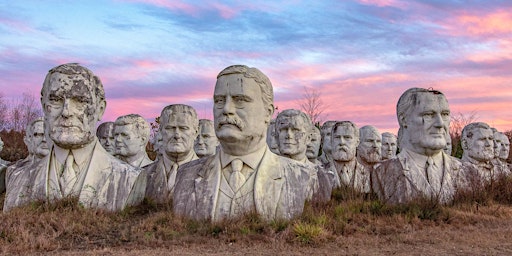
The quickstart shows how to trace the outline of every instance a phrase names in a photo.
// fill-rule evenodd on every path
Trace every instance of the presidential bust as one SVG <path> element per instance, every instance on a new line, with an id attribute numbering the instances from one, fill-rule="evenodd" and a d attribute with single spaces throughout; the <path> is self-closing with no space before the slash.
<path id="1" fill-rule="evenodd" d="M 360 128 L 359 132 L 360 136 L 360 142 L 357 148 L 357 153 L 358 161 L 363 164 L 372 172 L 374 166 L 381 162 L 381 148 L 382 146 L 381 135 L 377 128 L 373 126 L 367 125 Z"/>
<path id="2" fill-rule="evenodd" d="M 105 122 L 101 124 L 97 128 L 96 132 L 99 142 L 108 153 L 115 156 L 115 148 L 114 127 L 114 122 Z"/>
<path id="3" fill-rule="evenodd" d="M 194 150 L 198 157 L 203 157 L 207 156 L 214 155 L 216 151 L 216 149 L 219 144 L 218 140 L 215 134 L 214 125 L 212 120 L 204 119 L 199 119 L 199 129 L 197 137 L 194 143 Z"/>
<path id="4" fill-rule="evenodd" d="M 386 160 L 391 159 L 396 157 L 396 154 L 398 146 L 397 140 L 397 136 L 392 133 L 388 132 L 384 132 L 381 137 L 382 137 L 381 155 L 383 161 Z"/>
<path id="5" fill-rule="evenodd" d="M 146 153 L 146 146 L 149 141 L 150 131 L 149 123 L 141 116 L 137 114 L 130 114 L 118 117 L 114 123 L 115 152 L 115 156 L 135 167 L 143 167 L 153 162 Z"/>
<path id="6" fill-rule="evenodd" d="M 155 162 L 149 165 L 144 168 L 144 175 L 147 175 L 146 197 L 158 203 L 166 203 L 172 198 L 172 194 L 175 188 L 176 177 L 177 173 L 181 170 L 181 166 L 191 161 L 197 160 L 199 158 L 194 151 L 194 142 L 198 133 L 198 121 L 197 114 L 194 108 L 188 105 L 180 104 L 173 104 L 165 107 L 162 111 L 160 117 L 159 136 L 156 136 L 162 140 L 159 143 L 159 151 L 162 153 Z"/>
<path id="7" fill-rule="evenodd" d="M 45 135 L 44 120 L 42 117 L 36 119 L 28 124 L 25 130 L 25 135 L 23 140 L 27 147 L 29 155 L 26 158 L 18 161 L 7 168 L 6 177 L 6 191 L 3 210 L 5 212 L 17 206 L 25 204 L 29 199 L 29 191 L 26 190 L 29 187 L 30 177 L 32 170 L 42 158 L 48 155 L 49 151 L 49 146 Z"/>
<path id="8" fill-rule="evenodd" d="M 85 207 L 99 208 L 111 211 L 122 210 L 125 206 L 136 203 L 141 200 L 143 195 L 133 186 L 140 170 L 110 155 L 98 142 L 95 132 L 96 123 L 100 120 L 105 110 L 106 104 L 103 86 L 99 78 L 88 69 L 75 63 L 68 63 L 56 67 L 50 70 L 45 79 L 41 93 L 41 100 L 43 111 L 45 115 L 45 125 L 54 144 L 49 154 L 40 161 L 34 171 L 32 179 L 32 200 L 52 201 L 67 197 L 78 197 L 79 203 Z"/>
<path id="9" fill-rule="evenodd" d="M 432 89 L 410 88 L 403 93 L 397 102 L 397 117 L 400 126 L 398 136 L 400 151 L 396 158 L 385 161 L 375 170 L 372 180 L 373 190 L 383 202 L 391 204 L 407 203 L 415 199 L 425 199 L 441 203 L 448 203 L 452 201 L 455 190 L 456 181 L 460 168 L 460 162 L 443 152 L 446 145 L 446 137 L 450 123 L 450 111 L 448 102 L 443 93 Z"/>
<path id="10" fill-rule="evenodd" d="M 213 221 L 234 218 L 254 211 L 266 220 L 289 219 L 302 213 L 307 194 L 307 187 L 309 183 L 310 173 L 306 166 L 297 161 L 278 156 L 270 151 L 266 143 L 267 128 L 269 124 L 274 110 L 272 85 L 267 76 L 257 69 L 241 65 L 234 65 L 226 68 L 218 74 L 213 96 L 214 104 L 213 110 L 215 131 L 220 143 L 220 147 L 216 154 L 185 164 L 177 175 L 173 204 L 175 214 L 197 219 L 207 219 Z"/>
<path id="11" fill-rule="evenodd" d="M 465 182 L 465 185 L 470 189 L 477 188 L 499 178 L 502 175 L 508 175 L 508 171 L 502 169 L 493 163 L 494 155 L 494 132 L 488 124 L 481 122 L 475 122 L 467 125 L 463 128 L 461 136 L 461 146 L 463 150 L 462 160 L 463 166 L 463 173 L 462 177 Z"/>

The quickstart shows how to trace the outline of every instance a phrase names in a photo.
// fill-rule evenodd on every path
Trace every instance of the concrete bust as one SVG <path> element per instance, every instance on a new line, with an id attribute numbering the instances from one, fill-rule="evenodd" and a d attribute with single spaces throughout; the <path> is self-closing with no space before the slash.
<path id="1" fill-rule="evenodd" d="M 150 130 L 149 123 L 141 116 L 137 114 L 130 114 L 118 117 L 114 123 L 115 153 L 116 157 L 136 167 L 143 167 L 153 162 L 148 156 L 146 152 L 146 147 L 149 140 Z"/>
<path id="2" fill-rule="evenodd" d="M 386 160 L 391 159 L 396 157 L 397 149 L 398 147 L 397 136 L 393 134 L 388 132 L 384 132 L 383 134 L 382 132 L 382 145 L 381 150 L 382 160 Z"/>
<path id="3" fill-rule="evenodd" d="M 218 140 L 215 134 L 214 125 L 213 120 L 204 119 L 199 119 L 199 129 L 197 137 L 194 143 L 194 150 L 198 157 L 202 157 L 206 156 L 215 155 L 216 149 L 219 144 Z"/>
<path id="4" fill-rule="evenodd" d="M 100 79 L 88 69 L 75 63 L 71 63 L 58 66 L 50 70 L 45 79 L 41 93 L 41 100 L 43 111 L 45 115 L 45 125 L 54 144 L 47 156 L 40 161 L 33 174 L 32 200 L 54 200 L 75 195 L 84 207 L 92 207 L 115 211 L 123 209 L 127 205 L 136 203 L 142 199 L 142 194 L 134 187 L 139 171 L 135 168 L 117 159 L 111 155 L 99 144 L 95 134 L 96 123 L 100 120 L 104 112 L 106 105 L 104 90 Z"/>
<path id="5" fill-rule="evenodd" d="M 447 99 L 444 94 L 436 90 L 419 88 L 410 88 L 403 93 L 397 102 L 397 116 L 400 127 L 398 132 L 400 151 L 396 158 L 383 162 L 375 171 L 372 180 L 373 189 L 382 201 L 392 204 L 406 203 L 419 198 L 431 200 L 441 203 L 449 203 L 453 199 L 457 178 L 460 168 L 460 163 L 442 151 L 446 145 L 446 137 L 450 123 L 450 111 Z"/>
<path id="6" fill-rule="evenodd" d="M 162 153 L 154 163 L 149 165 L 144 168 L 144 172 L 147 177 L 147 186 L 145 194 L 147 198 L 149 198 L 159 203 L 166 203 L 170 200 L 175 189 L 177 173 L 183 170 L 181 166 L 191 161 L 199 159 L 194 150 L 194 142 L 198 134 L 198 122 L 197 114 L 194 108 L 188 105 L 180 104 L 173 104 L 165 107 L 161 112 L 158 136 L 161 140 L 159 143 L 159 151 Z"/>
<path id="7" fill-rule="evenodd" d="M 96 132 L 96 136 L 97 136 L 100 143 L 106 151 L 112 155 L 115 155 L 115 148 L 114 127 L 114 122 L 105 122 L 101 124 L 97 128 Z"/>
<path id="8" fill-rule="evenodd" d="M 266 220 L 281 219 L 289 219 L 301 213 L 307 196 L 307 188 L 311 173 L 302 163 L 276 155 L 269 150 L 266 141 L 267 129 L 274 110 L 272 85 L 267 76 L 257 69 L 241 65 L 234 65 L 226 68 L 218 74 L 213 96 L 214 103 L 213 110 L 215 131 L 220 143 L 220 147 L 216 154 L 185 164 L 177 175 L 173 204 L 173 209 L 176 214 L 196 219 L 206 219 L 214 221 L 232 218 L 251 212 L 256 212 Z"/>

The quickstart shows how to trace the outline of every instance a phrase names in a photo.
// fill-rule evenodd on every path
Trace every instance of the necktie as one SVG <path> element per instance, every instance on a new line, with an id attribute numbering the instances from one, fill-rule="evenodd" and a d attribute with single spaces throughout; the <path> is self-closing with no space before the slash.
<path id="1" fill-rule="evenodd" d="M 74 157 L 72 153 L 70 152 L 66 160 L 63 171 L 61 174 L 59 182 L 60 182 L 61 187 L 61 191 L 63 195 L 64 196 L 69 195 L 73 188 L 74 183 L 76 179 L 76 172 L 73 165 L 74 163 Z"/>
<path id="2" fill-rule="evenodd" d="M 178 165 L 177 163 L 174 163 L 171 168 L 171 169 L 168 174 L 167 185 L 168 191 L 173 191 L 175 184 L 176 177 L 177 173 Z"/>
<path id="3" fill-rule="evenodd" d="M 425 173 L 426 178 L 429 183 L 431 183 L 433 172 L 432 174 L 433 163 L 433 159 L 430 157 L 427 158 Z"/>
<path id="4" fill-rule="evenodd" d="M 245 182 L 245 177 L 241 172 L 241 171 L 243 167 L 243 163 L 240 159 L 236 159 L 231 162 L 231 167 L 232 171 L 229 178 L 229 183 L 234 192 L 236 192 L 242 187 Z"/>

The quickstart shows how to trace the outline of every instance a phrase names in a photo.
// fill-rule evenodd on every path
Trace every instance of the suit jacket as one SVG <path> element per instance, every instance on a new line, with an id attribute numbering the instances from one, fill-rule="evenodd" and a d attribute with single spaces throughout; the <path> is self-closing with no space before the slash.
<path id="1" fill-rule="evenodd" d="M 267 147 L 258 168 L 255 173 L 254 190 L 254 199 L 256 212 L 266 220 L 283 219 L 289 219 L 302 213 L 307 194 L 307 190 L 310 180 L 310 172 L 305 165 L 299 162 L 279 156 L 271 152 Z M 182 166 L 176 177 L 176 185 L 173 198 L 173 209 L 176 214 L 200 220 L 205 219 L 214 220 L 215 212 L 222 172 L 220 160 L 220 152 L 214 155 L 190 162 Z"/>
<path id="2" fill-rule="evenodd" d="M 391 204 L 398 204 L 407 203 L 415 199 L 423 198 L 436 200 L 440 203 L 446 204 L 452 201 L 458 182 L 461 164 L 458 160 L 442 152 L 443 162 L 443 171 L 440 191 L 434 191 L 424 175 L 420 175 L 415 171 L 411 169 L 412 161 L 406 153 L 402 152 L 396 158 L 385 161 L 373 172 L 372 181 L 373 190 L 377 195 L 381 201 Z"/>
<path id="3" fill-rule="evenodd" d="M 35 159 L 31 156 L 26 158 L 18 161 L 12 165 L 7 168 L 6 175 L 6 191 L 3 208 L 3 211 L 6 212 L 15 207 L 23 205 L 29 201 L 29 194 L 28 189 L 29 187 L 31 170 L 33 170 L 39 159 Z"/>
<path id="4" fill-rule="evenodd" d="M 110 155 L 96 140 L 93 149 L 89 166 L 88 166 L 86 175 L 78 197 L 79 203 L 88 208 L 97 208 L 112 211 L 118 211 L 123 209 L 127 206 L 136 204 L 142 201 L 144 194 L 145 187 L 145 182 L 135 183 L 141 168 L 134 167 Z M 41 160 L 35 169 L 32 177 L 31 200 L 38 200 L 51 201 L 63 198 L 59 186 L 59 179 L 55 172 L 50 171 L 50 161 L 54 151 L 54 147 L 49 154 Z"/>

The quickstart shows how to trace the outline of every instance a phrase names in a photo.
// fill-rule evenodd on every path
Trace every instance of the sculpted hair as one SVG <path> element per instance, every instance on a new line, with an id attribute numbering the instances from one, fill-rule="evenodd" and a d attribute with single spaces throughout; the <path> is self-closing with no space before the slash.
<path id="1" fill-rule="evenodd" d="M 491 128 L 488 124 L 481 122 L 474 122 L 476 123 L 471 123 L 465 126 L 462 131 L 461 136 L 462 139 L 470 139 L 473 137 L 475 128 L 476 129 L 491 129 Z"/>
<path id="2" fill-rule="evenodd" d="M 342 126 L 347 127 L 352 127 L 354 131 L 354 135 L 358 138 L 360 137 L 360 133 L 358 128 L 353 122 L 349 121 L 339 121 L 335 123 L 332 128 L 331 136 L 331 138 L 336 131 L 337 131 L 338 127 Z"/>
<path id="3" fill-rule="evenodd" d="M 94 73 L 88 69 L 82 66 L 77 63 L 66 63 L 68 64 L 63 64 L 53 68 L 49 71 L 45 78 L 41 92 L 42 100 L 48 92 L 50 81 L 51 76 L 56 73 L 59 73 L 67 75 L 79 75 L 85 80 L 89 82 L 88 85 L 92 92 L 93 91 L 95 96 L 98 101 L 105 101 L 105 95 L 103 85 L 101 81 L 98 76 L 94 75 Z"/>
<path id="4" fill-rule="evenodd" d="M 194 108 L 188 105 L 182 104 L 173 104 L 165 107 L 162 111 L 160 117 L 160 125 L 159 130 L 162 130 L 164 121 L 167 122 L 172 114 L 185 114 L 191 116 L 193 120 L 193 124 L 192 125 L 196 131 L 198 131 L 199 121 L 197 115 L 197 114 Z"/>
<path id="5" fill-rule="evenodd" d="M 223 70 L 217 75 L 217 79 L 222 76 L 226 75 L 235 74 L 242 74 L 246 78 L 251 78 L 260 86 L 260 90 L 262 95 L 262 99 L 265 105 L 273 105 L 273 87 L 271 82 L 269 78 L 259 70 L 256 68 L 249 67 L 244 65 L 233 65 L 228 67 Z"/>
<path id="6" fill-rule="evenodd" d="M 214 122 L 212 120 L 206 119 L 199 119 L 199 126 L 205 125 L 209 125 L 213 128 L 214 126 Z"/>
<path id="7" fill-rule="evenodd" d="M 431 89 L 417 88 L 410 88 L 403 93 L 400 97 L 397 103 L 396 109 L 397 117 L 400 127 L 404 127 L 405 123 L 405 119 L 408 114 L 419 104 L 419 100 L 418 95 L 421 93 L 431 93 L 435 95 L 441 95 L 444 97 L 443 93 L 439 91 Z"/>
<path id="8" fill-rule="evenodd" d="M 312 137 L 319 138 L 317 139 L 321 140 L 321 133 L 320 129 L 316 126 L 315 125 L 311 125 L 311 133 Z"/>
<path id="9" fill-rule="evenodd" d="M 42 122 L 44 126 L 44 117 L 39 117 L 35 119 L 28 124 L 25 130 L 25 136 L 28 137 L 33 137 L 34 127 L 37 122 Z"/>
<path id="10" fill-rule="evenodd" d="M 114 123 L 114 126 L 118 126 L 133 124 L 135 128 L 138 135 L 143 137 L 147 140 L 149 140 L 150 133 L 150 129 L 149 124 L 143 117 L 137 114 L 130 114 L 118 117 Z"/>
<path id="11" fill-rule="evenodd" d="M 111 129 L 113 128 L 114 122 L 102 122 L 98 127 L 96 131 L 96 136 L 99 136 L 106 132 L 106 130 Z"/>
<path id="12" fill-rule="evenodd" d="M 276 125 L 282 122 L 283 118 L 287 118 L 297 116 L 301 117 L 307 127 L 305 127 L 308 132 L 311 128 L 312 124 L 311 120 L 308 115 L 307 115 L 303 112 L 299 110 L 293 109 L 287 109 L 285 110 L 280 112 L 276 118 L 276 122 L 275 120 Z"/>
<path id="13" fill-rule="evenodd" d="M 389 132 L 385 132 L 383 133 L 382 134 L 382 138 L 387 137 L 389 137 L 397 139 L 397 136 L 394 134 Z"/>

